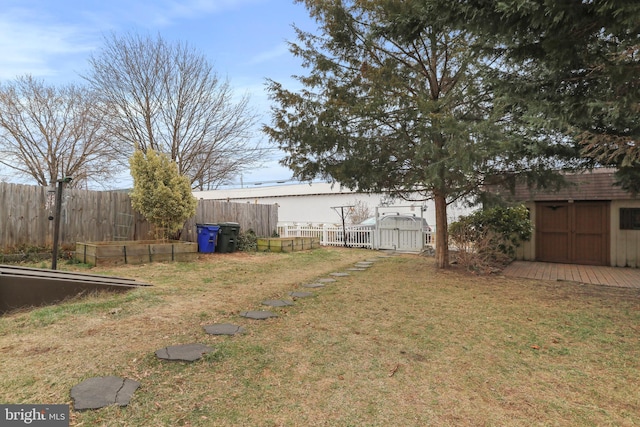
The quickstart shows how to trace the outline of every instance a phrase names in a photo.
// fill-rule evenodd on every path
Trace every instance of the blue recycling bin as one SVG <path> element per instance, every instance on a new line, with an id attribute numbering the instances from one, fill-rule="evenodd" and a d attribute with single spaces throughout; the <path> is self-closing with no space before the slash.
<path id="1" fill-rule="evenodd" d="M 217 237 L 219 229 L 219 226 L 210 224 L 196 224 L 197 229 L 197 233 L 198 251 L 201 253 L 211 253 L 215 252 L 215 248 L 217 244 Z"/>

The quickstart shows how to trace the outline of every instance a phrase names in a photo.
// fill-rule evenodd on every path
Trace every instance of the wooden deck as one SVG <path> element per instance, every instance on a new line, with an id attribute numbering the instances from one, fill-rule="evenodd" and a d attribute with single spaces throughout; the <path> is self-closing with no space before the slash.
<path id="1" fill-rule="evenodd" d="M 568 264 L 551 263 L 520 261 L 513 261 L 502 273 L 508 277 L 518 277 L 543 280 L 559 280 L 570 281 L 589 284 L 595 284 L 640 289 L 640 269 Z"/>

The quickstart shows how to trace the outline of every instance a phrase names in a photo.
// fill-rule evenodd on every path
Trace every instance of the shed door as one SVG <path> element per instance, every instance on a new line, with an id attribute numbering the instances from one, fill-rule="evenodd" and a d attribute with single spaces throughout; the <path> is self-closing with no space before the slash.
<path id="1" fill-rule="evenodd" d="M 538 202 L 536 206 L 536 257 L 538 261 L 597 265 L 609 265 L 609 202 Z"/>

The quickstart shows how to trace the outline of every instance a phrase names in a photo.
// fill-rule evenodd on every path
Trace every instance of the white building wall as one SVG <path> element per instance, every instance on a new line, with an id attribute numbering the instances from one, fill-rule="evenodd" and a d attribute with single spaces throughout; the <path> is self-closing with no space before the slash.
<path id="1" fill-rule="evenodd" d="M 207 199 L 224 200 L 239 203 L 278 204 L 278 214 L 279 224 L 307 223 L 316 224 L 337 224 L 341 223 L 341 216 L 331 207 L 354 205 L 358 203 L 368 206 L 372 217 L 375 213 L 376 207 L 380 206 L 386 199 L 384 195 L 354 192 L 336 185 L 321 183 L 314 183 L 251 188 L 192 192 L 197 199 Z M 403 207 L 399 209 L 389 208 L 380 209 L 380 213 L 398 211 L 402 213 L 413 214 L 420 217 L 420 206 L 426 206 L 423 216 L 431 226 L 435 226 L 435 206 L 432 201 L 420 202 L 409 202 L 402 200 L 396 200 L 394 205 Z M 469 213 L 473 210 L 459 203 L 448 206 L 448 217 L 450 222 L 461 216 Z M 416 206 L 411 208 L 412 203 Z"/>

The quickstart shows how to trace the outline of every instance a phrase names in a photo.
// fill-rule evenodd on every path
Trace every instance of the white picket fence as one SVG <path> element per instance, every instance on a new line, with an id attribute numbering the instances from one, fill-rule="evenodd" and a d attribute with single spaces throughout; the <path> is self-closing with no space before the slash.
<path id="1" fill-rule="evenodd" d="M 321 245 L 330 246 L 344 246 L 368 248 L 372 248 L 372 230 L 361 230 L 353 231 L 347 230 L 347 245 L 345 245 L 344 232 L 342 226 L 328 225 L 317 225 L 287 224 L 285 225 L 278 225 L 278 234 L 282 237 L 316 237 L 320 239 Z"/>
<path id="2" fill-rule="evenodd" d="M 390 249 L 420 251 L 427 245 L 435 245 L 435 235 L 431 232 L 422 232 L 414 230 L 388 230 L 360 229 L 346 229 L 346 244 L 345 240 L 345 233 L 342 227 L 337 225 L 291 224 L 278 225 L 278 234 L 282 237 L 318 237 L 322 246 L 342 246 L 375 249 Z"/>

